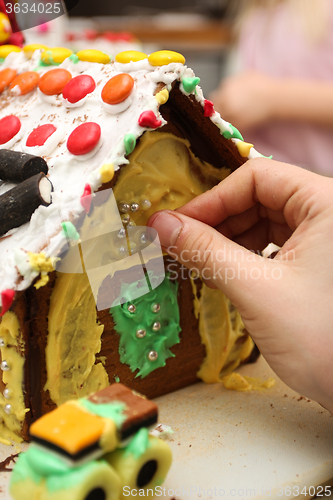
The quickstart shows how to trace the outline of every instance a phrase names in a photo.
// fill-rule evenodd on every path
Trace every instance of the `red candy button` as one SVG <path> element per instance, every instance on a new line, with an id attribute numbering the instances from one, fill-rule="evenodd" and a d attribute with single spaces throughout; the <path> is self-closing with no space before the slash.
<path id="1" fill-rule="evenodd" d="M 64 89 L 67 84 L 72 78 L 71 73 L 64 69 L 59 68 L 55 69 L 51 69 L 41 76 L 38 86 L 42 93 L 49 96 L 52 95 L 57 95 L 62 93 Z"/>
<path id="2" fill-rule="evenodd" d="M 74 155 L 83 155 L 88 153 L 95 148 L 99 141 L 101 136 L 101 130 L 100 126 L 96 123 L 92 122 L 87 122 L 77 127 L 70 135 L 67 141 L 67 147 L 70 153 Z"/>
<path id="3" fill-rule="evenodd" d="M 91 186 L 88 184 L 86 184 L 84 188 L 84 191 L 80 199 L 82 207 L 83 207 L 86 213 L 89 213 L 92 200 L 91 192 Z"/>
<path id="4" fill-rule="evenodd" d="M 92 77 L 88 75 L 79 75 L 74 78 L 70 81 L 67 84 L 63 90 L 63 97 L 71 103 L 76 103 L 85 97 L 90 93 L 94 91 L 96 87 L 96 83 Z"/>
<path id="5" fill-rule="evenodd" d="M 39 81 L 40 75 L 35 72 L 31 71 L 27 71 L 27 72 L 22 73 L 14 78 L 10 85 L 10 90 L 17 86 L 19 87 L 19 95 L 24 95 L 32 91 L 37 87 Z"/>
<path id="6" fill-rule="evenodd" d="M 56 127 L 54 125 L 50 124 L 46 124 L 38 127 L 30 133 L 26 142 L 26 146 L 31 147 L 40 146 L 44 145 L 47 139 L 56 131 Z"/>
<path id="7" fill-rule="evenodd" d="M 6 289 L 2 292 L 1 291 L 2 306 L 2 310 L 0 316 L 2 316 L 8 311 L 12 304 L 14 299 L 15 293 L 15 291 L 14 290 Z"/>
<path id="8" fill-rule="evenodd" d="M 8 115 L 0 120 L 0 143 L 1 145 L 6 143 L 9 141 L 14 138 L 21 128 L 21 124 L 20 119 L 13 115 Z"/>
<path id="9" fill-rule="evenodd" d="M 14 70 L 10 68 L 7 68 L 0 71 L 0 93 L 2 93 L 6 87 L 8 87 L 13 80 L 16 76 L 16 70 Z"/>
<path id="10" fill-rule="evenodd" d="M 213 102 L 209 101 L 210 100 L 205 100 L 204 103 L 204 116 L 207 117 L 211 117 L 215 113 L 214 106 Z"/>
<path id="11" fill-rule="evenodd" d="M 162 125 L 162 121 L 157 119 L 157 118 L 153 111 L 149 110 L 151 111 L 146 111 L 141 114 L 139 118 L 138 122 L 141 127 L 146 127 L 155 129 L 161 126 Z"/>
<path id="12" fill-rule="evenodd" d="M 123 73 L 111 78 L 105 85 L 102 91 L 101 96 L 103 101 L 108 104 L 113 105 L 118 104 L 122 102 L 127 98 L 128 98 L 132 91 L 134 86 L 134 79 L 129 74 Z"/>

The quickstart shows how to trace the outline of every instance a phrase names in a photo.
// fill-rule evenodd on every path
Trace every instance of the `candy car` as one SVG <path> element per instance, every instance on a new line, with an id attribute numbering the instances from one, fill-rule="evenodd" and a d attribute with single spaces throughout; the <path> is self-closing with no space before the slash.
<path id="1" fill-rule="evenodd" d="M 156 487 L 162 484 L 170 467 L 172 458 L 170 447 L 160 439 L 149 435 L 149 428 L 157 423 L 157 405 L 119 383 L 116 383 L 86 398 L 68 401 L 32 424 L 30 432 L 32 442 L 26 452 L 20 454 L 13 471 L 10 483 L 10 493 L 14 500 L 28 499 L 33 500 L 117 500 L 122 498 L 124 491 L 143 490 L 140 495 L 153 496 Z"/>

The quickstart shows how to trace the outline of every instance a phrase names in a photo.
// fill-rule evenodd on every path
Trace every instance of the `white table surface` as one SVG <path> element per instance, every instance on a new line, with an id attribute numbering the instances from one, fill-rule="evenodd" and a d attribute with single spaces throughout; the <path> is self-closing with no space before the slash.
<path id="1" fill-rule="evenodd" d="M 160 415 L 159 422 L 173 427 L 174 433 L 168 441 L 173 451 L 173 463 L 160 498 L 183 500 L 190 499 L 211 500 L 229 498 L 258 500 L 267 497 L 271 499 L 295 498 L 298 486 L 301 499 L 309 497 L 308 488 L 326 483 L 333 484 L 333 417 L 318 404 L 310 401 L 289 389 L 276 377 L 276 384 L 273 388 L 262 391 L 240 392 L 225 390 L 221 384 L 207 385 L 200 383 L 157 399 Z M 238 371 L 242 374 L 266 379 L 274 375 L 262 357 L 256 364 L 243 366 Z M 0 499 L 9 499 L 7 488 L 9 473 L 0 473 Z M 24 449 L 24 445 L 10 447 L 0 446 L 0 459 Z M 323 490 L 322 498 L 326 498 Z"/>

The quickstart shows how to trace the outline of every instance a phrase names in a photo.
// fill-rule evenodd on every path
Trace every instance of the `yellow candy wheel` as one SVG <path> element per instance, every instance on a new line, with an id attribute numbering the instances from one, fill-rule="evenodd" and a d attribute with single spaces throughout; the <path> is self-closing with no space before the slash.
<path id="1" fill-rule="evenodd" d="M 44 490 L 39 498 L 41 500 L 119 500 L 121 487 L 119 478 L 116 472 L 105 462 L 95 462 L 96 466 L 90 469 L 88 468 L 83 480 L 73 483 L 70 477 L 71 472 L 62 476 L 61 481 L 61 489 L 53 490 L 48 488 L 45 483 Z M 74 484 L 73 486 L 65 486 L 67 485 Z"/>
<path id="2" fill-rule="evenodd" d="M 119 475 L 123 488 L 122 492 L 126 494 L 133 489 L 145 491 L 145 496 L 152 496 L 151 492 L 147 492 L 148 489 L 153 489 L 157 486 L 161 485 L 165 478 L 171 465 L 172 460 L 172 456 L 170 448 L 166 442 L 149 435 L 149 445 L 144 453 L 137 457 L 125 449 L 118 449 L 105 457 Z"/>

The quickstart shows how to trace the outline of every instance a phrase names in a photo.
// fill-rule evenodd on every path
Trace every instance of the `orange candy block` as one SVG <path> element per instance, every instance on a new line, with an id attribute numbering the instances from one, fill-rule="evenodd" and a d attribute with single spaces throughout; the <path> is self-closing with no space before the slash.
<path id="1" fill-rule="evenodd" d="M 0 71 L 0 93 L 1 93 L 5 90 L 6 86 L 7 88 L 16 76 L 16 70 L 10 69 L 12 68 L 7 68 Z"/>
<path id="2" fill-rule="evenodd" d="M 39 80 L 39 76 L 36 72 L 30 71 L 22 73 L 14 78 L 14 79 L 10 85 L 10 91 L 17 87 L 14 91 L 17 95 L 24 95 L 32 91 L 37 87 Z"/>
<path id="3" fill-rule="evenodd" d="M 74 455 L 89 446 L 99 441 L 103 433 L 105 423 L 103 419 L 80 409 L 78 405 L 71 403 L 65 403 L 53 411 L 45 415 L 31 425 L 30 430 L 31 437 L 39 438 L 56 446 L 72 455 Z"/>
<path id="4" fill-rule="evenodd" d="M 105 85 L 102 91 L 101 96 L 103 101 L 108 104 L 113 105 L 118 104 L 122 102 L 129 97 L 133 89 L 134 85 L 134 81 L 133 77 L 126 73 L 121 73 L 111 78 Z"/>
<path id="5" fill-rule="evenodd" d="M 58 68 L 56 69 L 52 69 L 48 71 L 42 75 L 39 81 L 38 86 L 42 93 L 49 96 L 61 94 L 63 90 L 66 85 L 72 78 L 71 73 L 65 69 Z"/>

